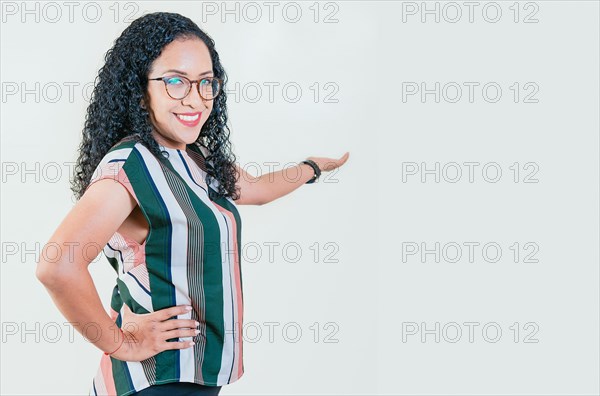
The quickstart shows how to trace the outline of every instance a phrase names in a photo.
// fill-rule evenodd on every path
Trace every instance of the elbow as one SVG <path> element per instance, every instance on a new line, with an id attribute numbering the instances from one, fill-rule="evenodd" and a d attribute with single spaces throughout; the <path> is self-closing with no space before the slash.
<path id="1" fill-rule="evenodd" d="M 271 200 L 266 198 L 267 197 L 261 197 L 254 200 L 253 204 L 257 206 L 262 206 L 270 202 L 271 202 Z"/>
<path id="2" fill-rule="evenodd" d="M 80 270 L 73 266 L 66 263 L 54 262 L 47 262 L 43 261 L 38 264 L 35 274 L 38 280 L 45 288 L 56 292 L 68 290 L 74 284 L 82 282 L 82 277 L 90 275 L 88 271 L 82 269 Z"/>
<path id="3" fill-rule="evenodd" d="M 43 284 L 47 288 L 51 288 L 59 284 L 64 277 L 60 277 L 63 272 L 63 268 L 61 264 L 56 262 L 48 262 L 42 259 L 38 262 L 36 270 L 35 275 L 39 282 Z"/>
<path id="4" fill-rule="evenodd" d="M 52 278 L 51 280 L 52 272 L 50 269 L 48 263 L 42 260 L 40 260 L 37 264 L 35 275 L 38 281 L 44 285 L 48 285 L 52 283 Z"/>
<path id="5" fill-rule="evenodd" d="M 36 279 L 48 289 L 61 289 L 75 281 L 76 282 L 80 280 L 82 276 L 89 275 L 88 267 L 92 260 L 78 260 L 77 258 L 83 252 L 71 250 L 69 246 L 69 253 L 64 253 L 59 247 L 59 254 L 48 254 L 46 248 L 42 249 L 42 253 L 37 261 L 35 272 Z M 68 244 L 51 241 L 50 243 L 60 246 Z"/>
<path id="6" fill-rule="evenodd" d="M 262 196 L 241 196 L 237 198 L 239 199 L 234 200 L 235 204 L 238 205 L 259 206 L 261 206 L 270 202 L 271 201 L 267 198 Z"/>

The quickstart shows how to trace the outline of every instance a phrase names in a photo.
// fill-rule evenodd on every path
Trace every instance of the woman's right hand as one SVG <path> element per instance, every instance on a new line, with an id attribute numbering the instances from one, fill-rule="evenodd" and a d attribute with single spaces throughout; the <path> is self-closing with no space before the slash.
<path id="1" fill-rule="evenodd" d="M 189 341 L 168 342 L 167 339 L 186 337 L 195 337 L 198 333 L 196 320 L 188 319 L 168 319 L 174 316 L 189 313 L 185 305 L 171 307 L 146 314 L 137 314 L 132 312 L 126 303 L 124 305 L 124 312 L 121 328 L 123 332 L 121 336 L 125 336 L 123 343 L 111 356 L 122 361 L 142 361 L 166 350 L 191 348 L 194 344 Z"/>

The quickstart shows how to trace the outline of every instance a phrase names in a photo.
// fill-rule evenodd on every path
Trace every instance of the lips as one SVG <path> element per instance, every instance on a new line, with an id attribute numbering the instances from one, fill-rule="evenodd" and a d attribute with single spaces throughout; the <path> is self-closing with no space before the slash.
<path id="1" fill-rule="evenodd" d="M 193 127 L 198 125 L 200 121 L 202 112 L 196 112 L 194 113 L 173 113 L 178 121 L 184 125 L 189 127 Z"/>

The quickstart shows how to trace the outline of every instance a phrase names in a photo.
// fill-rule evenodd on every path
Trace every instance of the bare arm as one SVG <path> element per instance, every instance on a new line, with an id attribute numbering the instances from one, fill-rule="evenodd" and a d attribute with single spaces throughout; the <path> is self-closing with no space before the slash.
<path id="1" fill-rule="evenodd" d="M 60 311 L 73 327 L 100 349 L 107 352 L 117 351 L 113 356 L 121 360 L 140 361 L 167 349 L 181 349 L 190 347 L 189 342 L 166 342 L 170 338 L 195 336 L 196 322 L 188 319 L 168 320 L 172 316 L 188 313 L 183 306 L 170 307 L 152 313 L 139 315 L 132 313 L 126 305 L 123 323 L 131 324 L 134 331 L 128 331 L 126 326 L 123 334 L 104 309 L 88 269 L 89 264 L 96 256 L 137 205 L 135 200 L 123 186 L 113 180 L 105 179 L 92 184 L 55 231 L 46 246 L 54 246 L 51 254 L 42 254 L 37 266 L 36 276 L 44 285 Z M 59 247 L 60 256 L 54 260 L 56 247 Z"/>
<path id="2" fill-rule="evenodd" d="M 37 266 L 36 276 L 44 285 L 58 308 L 68 321 L 83 335 L 92 340 L 97 347 L 105 351 L 112 351 L 119 346 L 121 339 L 118 329 L 111 318 L 104 309 L 88 269 L 89 264 L 93 260 L 137 204 L 127 191 L 114 180 L 99 180 L 91 186 L 66 216 L 47 243 L 48 253 L 42 254 Z M 59 257 L 55 259 L 55 248 L 59 249 Z M 96 335 L 99 330 L 101 335 Z"/>
<path id="3" fill-rule="evenodd" d="M 314 171 L 309 165 L 303 164 L 255 177 L 245 171 L 236 164 L 240 177 L 237 184 L 240 188 L 240 198 L 234 202 L 239 205 L 262 205 L 268 203 L 289 193 L 300 187 L 313 177 Z"/>
<path id="4" fill-rule="evenodd" d="M 273 201 L 295 190 L 304 184 L 313 177 L 314 173 L 313 168 L 306 164 L 299 164 L 295 166 L 269 173 L 256 177 L 252 176 L 236 164 L 236 167 L 240 175 L 237 184 L 240 188 L 240 198 L 234 202 L 239 205 L 262 205 Z M 349 157 L 349 153 L 347 153 L 339 159 L 316 157 L 308 157 L 312 160 L 315 161 L 322 171 L 330 171 L 339 167 L 345 163 Z"/>

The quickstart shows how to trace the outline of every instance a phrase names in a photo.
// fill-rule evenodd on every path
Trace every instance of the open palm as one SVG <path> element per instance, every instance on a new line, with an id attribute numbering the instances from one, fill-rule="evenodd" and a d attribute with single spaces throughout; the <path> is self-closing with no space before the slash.
<path id="1" fill-rule="evenodd" d="M 307 157 L 316 163 L 321 171 L 330 171 L 340 167 L 346 162 L 349 157 L 349 152 L 346 152 L 343 156 L 338 159 L 322 157 Z"/>

